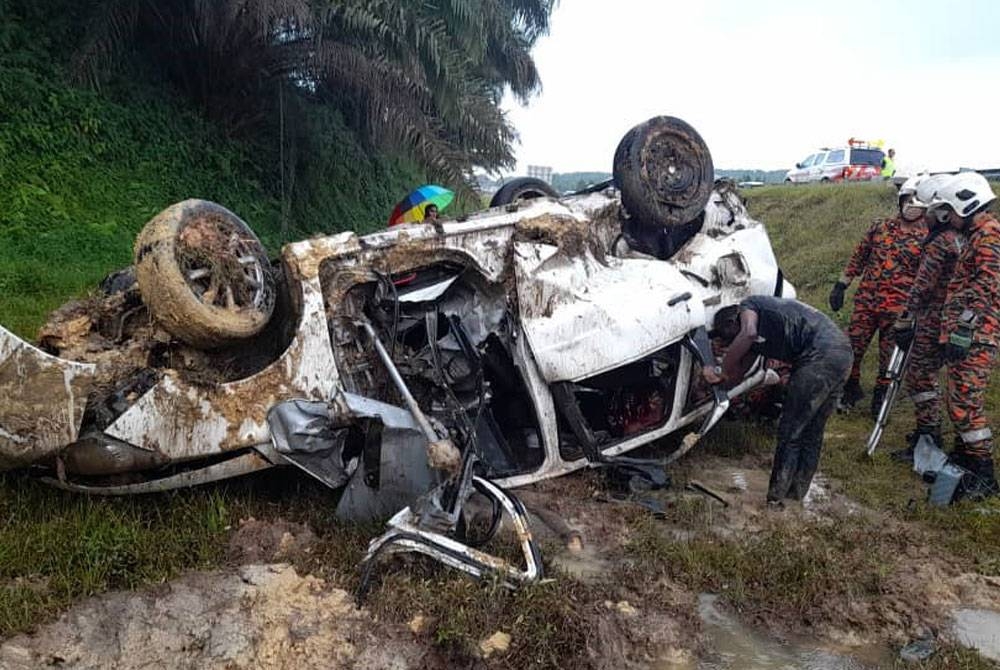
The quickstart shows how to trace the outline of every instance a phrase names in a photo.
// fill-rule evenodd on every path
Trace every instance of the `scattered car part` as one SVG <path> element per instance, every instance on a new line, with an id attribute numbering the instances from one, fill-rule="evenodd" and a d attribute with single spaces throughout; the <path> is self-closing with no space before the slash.
<path id="1" fill-rule="evenodd" d="M 949 461 L 948 455 L 936 445 L 932 435 L 923 434 L 919 436 L 914 447 L 913 468 L 922 478 L 926 482 L 930 484 L 928 499 L 931 504 L 937 506 L 946 506 L 952 503 L 962 482 L 963 478 L 970 475 L 969 471 Z"/>
<path id="2" fill-rule="evenodd" d="M 667 505 L 662 501 L 649 497 L 643 496 L 633 493 L 610 492 L 596 495 L 593 499 L 599 502 L 623 504 L 633 506 L 638 506 L 651 514 L 655 519 L 664 520 L 667 518 Z"/>
<path id="3" fill-rule="evenodd" d="M 703 494 L 719 502 L 726 508 L 730 507 L 730 503 L 720 494 L 712 490 L 703 484 L 695 480 L 690 480 L 687 484 L 685 488 L 691 491 Z"/>
<path id="4" fill-rule="evenodd" d="M 248 225 L 233 213 L 217 204 L 201 200 L 187 200 L 169 207 L 147 223 L 135 241 L 134 256 L 136 276 L 143 299 L 154 319 L 177 338 L 195 346 L 211 348 L 254 336 L 266 326 L 274 308 L 276 287 L 265 249 Z"/>
<path id="5" fill-rule="evenodd" d="M 523 200 L 527 200 L 542 197 L 558 198 L 560 194 L 548 183 L 540 179 L 531 177 L 517 177 L 503 184 L 492 197 L 489 204 L 490 208 L 507 205 Z"/>
<path id="6" fill-rule="evenodd" d="M 914 445 L 913 464 L 913 470 L 927 480 L 932 480 L 934 474 L 942 469 L 948 462 L 948 455 L 937 446 L 933 436 L 928 434 L 921 434 Z"/>
<path id="7" fill-rule="evenodd" d="M 424 554 L 444 564 L 478 578 L 495 575 L 509 588 L 540 580 L 544 574 L 540 553 L 531 533 L 525 508 L 518 499 L 486 479 L 472 475 L 475 459 L 467 456 L 450 508 L 445 510 L 433 493 L 421 499 L 424 504 L 433 503 L 437 512 L 436 518 L 446 517 L 445 528 L 435 530 L 424 512 L 406 507 L 388 521 L 389 530 L 371 542 L 362 563 L 362 571 L 358 592 L 358 603 L 363 602 L 370 588 L 374 569 L 379 559 L 385 555 L 396 553 L 412 552 Z M 469 483 L 475 490 L 502 509 L 510 519 L 526 566 L 521 569 L 504 560 L 463 544 L 445 534 L 455 530 L 461 507 L 468 495 Z"/>
<path id="8" fill-rule="evenodd" d="M 897 345 L 894 346 L 886 372 L 886 377 L 889 381 L 872 431 L 866 445 L 866 453 L 868 457 L 872 457 L 879 443 L 890 418 L 890 413 L 900 388 L 903 383 L 913 344 L 912 340 L 904 350 Z"/>

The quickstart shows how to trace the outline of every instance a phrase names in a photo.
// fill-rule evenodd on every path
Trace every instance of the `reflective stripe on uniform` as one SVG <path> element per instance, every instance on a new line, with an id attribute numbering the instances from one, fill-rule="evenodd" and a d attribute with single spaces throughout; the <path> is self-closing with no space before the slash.
<path id="1" fill-rule="evenodd" d="M 989 440 L 992 436 L 991 428 L 983 428 L 960 433 L 958 434 L 965 444 L 973 444 L 987 440 Z"/>

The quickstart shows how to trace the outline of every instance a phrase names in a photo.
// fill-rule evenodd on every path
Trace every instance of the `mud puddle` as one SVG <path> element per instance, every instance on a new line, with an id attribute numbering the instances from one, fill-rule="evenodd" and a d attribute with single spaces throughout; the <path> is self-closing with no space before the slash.
<path id="1" fill-rule="evenodd" d="M 957 641 L 964 646 L 975 649 L 983 656 L 995 661 L 1000 661 L 1000 612 L 986 609 L 964 608 L 953 611 L 953 632 Z"/>
<path id="2" fill-rule="evenodd" d="M 852 649 L 850 653 L 819 647 L 806 640 L 792 640 L 782 643 L 747 627 L 720 606 L 717 595 L 701 594 L 698 599 L 698 614 L 704 626 L 703 630 L 707 652 L 699 661 L 686 665 L 667 663 L 656 666 L 657 670 L 807 670 L 864 670 L 877 667 L 891 658 L 886 650 L 877 648 Z"/>

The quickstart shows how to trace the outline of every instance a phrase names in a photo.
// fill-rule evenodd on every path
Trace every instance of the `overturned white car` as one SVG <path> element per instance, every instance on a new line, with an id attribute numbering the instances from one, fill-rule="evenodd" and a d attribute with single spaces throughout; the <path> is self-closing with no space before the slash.
<path id="1" fill-rule="evenodd" d="M 147 224 L 135 243 L 135 270 L 110 277 L 99 296 L 60 309 L 34 346 L 0 329 L 0 468 L 29 466 L 58 487 L 110 495 L 160 491 L 292 464 L 334 488 L 345 487 L 337 511 L 350 518 L 396 514 L 397 541 L 419 551 L 423 532 L 454 530 L 463 498 L 474 488 L 518 512 L 503 490 L 591 465 L 631 464 L 619 455 L 725 410 L 727 395 L 697 383 L 699 362 L 712 355 L 705 328 L 717 310 L 750 294 L 795 295 L 778 268 L 764 226 L 750 218 L 738 195 L 728 184 L 713 184 L 711 157 L 697 133 L 677 118 L 657 117 L 629 131 L 615 155 L 615 181 L 568 197 L 518 200 L 451 223 L 403 225 L 363 237 L 349 232 L 289 244 L 272 264 L 248 227 L 227 209 L 199 200 L 173 205 Z M 756 365 L 733 395 L 764 382 L 764 365 Z"/>

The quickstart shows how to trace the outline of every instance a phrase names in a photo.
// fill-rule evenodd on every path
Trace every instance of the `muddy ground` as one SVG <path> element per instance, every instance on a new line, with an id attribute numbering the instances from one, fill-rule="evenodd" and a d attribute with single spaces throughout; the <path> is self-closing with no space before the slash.
<path id="1" fill-rule="evenodd" d="M 820 475 L 804 504 L 773 511 L 764 505 L 768 460 L 766 449 L 735 456 L 701 454 L 682 462 L 670 490 L 648 495 L 664 507 L 661 515 L 611 496 L 599 474 L 584 473 L 536 485 L 520 492 L 529 509 L 541 509 L 532 526 L 544 549 L 549 582 L 514 593 L 492 584 L 479 584 L 421 560 L 390 559 L 364 608 L 355 608 L 356 560 L 373 529 L 350 530 L 275 516 L 243 519 L 232 529 L 225 568 L 194 573 L 138 591 L 108 593 L 78 603 L 56 620 L 0 644 L 0 668 L 332 668 L 537 667 L 652 668 L 741 667 L 716 663 L 719 650 L 699 611 L 706 593 L 717 594 L 725 611 L 776 643 L 807 639 L 817 649 L 859 659 L 857 667 L 892 667 L 900 647 L 919 638 L 933 639 L 940 649 L 929 667 L 990 667 L 986 661 L 955 649 L 950 617 L 958 607 L 1000 611 L 1000 578 L 970 571 L 968 563 L 949 554 L 928 528 L 868 509 L 847 497 L 840 483 Z M 726 504 L 686 488 L 692 478 L 722 496 Z M 508 538 L 495 541 L 492 550 L 508 556 L 512 549 Z"/>

